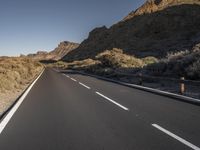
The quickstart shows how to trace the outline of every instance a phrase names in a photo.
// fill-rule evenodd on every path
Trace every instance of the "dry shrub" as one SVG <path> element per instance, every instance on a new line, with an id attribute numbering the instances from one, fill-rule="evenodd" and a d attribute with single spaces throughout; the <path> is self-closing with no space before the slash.
<path id="1" fill-rule="evenodd" d="M 147 65 L 158 62 L 158 61 L 155 57 L 151 57 L 151 56 L 140 59 L 141 58 L 137 58 L 132 55 L 130 55 L 124 54 L 122 49 L 115 48 L 111 50 L 107 50 L 102 53 L 101 53 L 95 57 L 100 61 L 101 61 L 102 65 L 106 67 L 117 68 L 142 68 Z"/>
<path id="2" fill-rule="evenodd" d="M 0 93 L 7 93 L 17 91 L 23 88 L 23 86 L 30 82 L 42 69 L 44 67 L 40 64 L 31 60 L 32 59 L 22 58 L 18 58 L 14 57 L 12 58 L 0 58 Z"/>
<path id="3" fill-rule="evenodd" d="M 68 63 L 68 68 L 75 69 L 86 69 L 90 67 L 90 66 L 97 65 L 100 63 L 99 61 L 91 59 L 84 59 L 86 60 L 79 61 L 75 61 L 71 63 Z"/>
<path id="4" fill-rule="evenodd" d="M 146 57 L 142 59 L 145 65 L 150 65 L 158 62 L 158 59 L 154 57 L 150 56 L 148 57 Z"/>
<path id="5" fill-rule="evenodd" d="M 192 65 L 187 68 L 187 74 L 190 78 L 195 79 L 200 79 L 200 59 L 196 61 L 192 64 Z"/>
<path id="6" fill-rule="evenodd" d="M 151 70 L 157 70 L 159 71 L 159 75 L 166 76 L 176 77 L 178 78 L 183 76 L 189 79 L 199 80 L 200 78 L 200 44 L 196 44 L 191 50 L 185 50 L 174 53 L 168 54 L 168 57 L 160 60 L 155 64 L 150 66 L 151 68 Z M 157 75 L 157 72 L 156 73 Z"/>
<path id="7" fill-rule="evenodd" d="M 140 68 L 144 66 L 145 65 L 143 61 L 142 60 L 137 58 L 133 56 L 127 55 L 123 53 L 123 50 L 115 48 L 111 50 L 107 50 L 102 53 L 100 53 L 100 54 L 96 56 L 96 60 L 97 59 L 101 62 L 104 67 L 119 68 Z"/>
<path id="8" fill-rule="evenodd" d="M 124 70 L 133 69 L 137 69 L 135 70 L 142 69 L 144 66 L 158 62 L 158 60 L 154 57 L 148 56 L 150 57 L 142 58 L 144 59 L 137 58 L 131 55 L 125 54 L 124 53 L 122 49 L 114 48 L 110 50 L 106 50 L 103 52 L 98 54 L 95 58 L 96 59 L 87 59 L 80 61 L 74 61 L 69 63 L 65 62 L 57 62 L 51 66 L 64 68 L 71 69 L 80 69 L 95 73 L 100 74 L 104 74 L 102 75 L 109 74 L 114 74 L 114 70 L 119 69 L 126 69 Z"/>

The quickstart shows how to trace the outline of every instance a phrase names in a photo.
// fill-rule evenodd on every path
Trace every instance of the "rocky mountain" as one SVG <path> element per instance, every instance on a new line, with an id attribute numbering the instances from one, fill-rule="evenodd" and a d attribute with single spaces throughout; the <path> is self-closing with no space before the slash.
<path id="1" fill-rule="evenodd" d="M 191 49 L 195 44 L 200 42 L 200 0 L 148 0 L 147 2 L 135 11 L 132 12 L 120 22 L 114 25 L 109 28 L 105 27 L 106 26 L 97 28 L 90 32 L 89 37 L 81 43 L 79 47 L 70 52 L 61 59 L 68 62 L 76 60 L 82 60 L 90 58 L 94 59 L 100 53 L 108 49 L 118 48 L 123 50 L 123 54 L 133 55 L 137 57 L 142 58 L 149 56 L 153 56 L 157 58 L 164 58 L 170 53 L 181 51 L 187 49 Z"/>
<path id="2" fill-rule="evenodd" d="M 39 51 L 35 54 L 31 54 L 27 55 L 28 57 L 38 60 L 58 60 L 65 56 L 68 53 L 74 49 L 76 49 L 79 45 L 79 44 L 66 41 L 62 42 L 58 45 L 59 46 L 52 51 L 50 52 L 43 51 Z"/>

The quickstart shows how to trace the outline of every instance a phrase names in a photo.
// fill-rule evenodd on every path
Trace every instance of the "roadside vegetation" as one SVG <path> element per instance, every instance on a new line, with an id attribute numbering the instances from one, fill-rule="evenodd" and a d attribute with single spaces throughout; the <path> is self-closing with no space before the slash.
<path id="1" fill-rule="evenodd" d="M 8 106 L 12 104 L 12 103 L 21 93 L 34 78 L 40 73 L 43 68 L 43 67 L 41 64 L 30 59 L 24 58 L 20 58 L 14 57 L 10 58 L 6 57 L 0 57 L 0 113 L 5 110 Z"/>
<path id="2" fill-rule="evenodd" d="M 111 50 L 106 50 L 95 57 L 95 59 L 87 59 L 80 61 L 67 62 L 59 61 L 55 63 L 49 65 L 49 66 L 54 67 L 65 69 L 71 69 L 80 70 L 96 74 L 101 75 L 112 74 L 116 71 L 127 71 L 132 69 L 137 70 L 139 70 L 143 68 L 148 65 L 158 62 L 158 60 L 154 57 L 146 57 L 141 59 L 124 53 L 122 49 L 114 48 Z"/>
<path id="3" fill-rule="evenodd" d="M 65 62 L 60 61 L 51 65 L 51 66 L 60 68 L 65 69 L 70 69 L 87 72 L 89 73 L 107 77 L 114 79 L 119 80 L 130 83 L 141 84 L 141 76 L 143 77 L 142 81 L 144 86 L 155 88 L 166 91 L 169 91 L 174 93 L 178 93 L 180 92 L 178 80 L 182 77 L 185 77 L 186 80 L 194 80 L 198 82 L 200 79 L 200 44 L 196 44 L 192 49 L 187 49 L 180 51 L 170 53 L 164 58 L 159 59 L 151 56 L 146 57 L 142 58 L 138 58 L 133 55 L 129 55 L 124 53 L 122 49 L 115 48 L 111 50 L 106 50 L 95 57 L 95 59 L 86 59 L 81 61 Z M 197 98 L 200 98 L 198 83 L 196 85 L 188 83 L 187 86 L 187 91 L 185 95 Z M 177 80 L 177 82 L 173 82 L 172 83 L 173 79 Z M 172 80 L 167 80 L 171 78 Z"/>
<path id="4" fill-rule="evenodd" d="M 85 60 L 68 62 L 59 61 L 53 64 L 50 64 L 51 67 L 56 67 L 64 69 L 72 69 L 81 70 L 100 75 L 116 75 L 117 72 L 125 73 L 138 74 L 143 74 L 151 76 L 158 76 L 163 77 L 176 78 L 180 79 L 180 77 L 184 77 L 191 80 L 200 80 L 200 43 L 195 45 L 192 49 L 187 49 L 180 51 L 170 53 L 165 57 L 160 59 L 150 56 L 142 58 L 138 58 L 133 55 L 129 55 L 124 53 L 123 49 L 114 48 L 110 50 L 105 50 L 104 52 L 100 53 L 93 59 L 90 58 Z"/>
<path id="5" fill-rule="evenodd" d="M 196 44 L 191 50 L 185 50 L 174 53 L 170 53 L 167 57 L 160 60 L 156 63 L 151 65 L 146 68 L 146 73 L 148 73 L 152 75 L 165 76 L 178 78 L 181 77 L 186 77 L 187 79 L 196 80 L 200 80 L 200 44 Z M 157 72 L 153 72 L 156 70 L 157 70 Z"/>

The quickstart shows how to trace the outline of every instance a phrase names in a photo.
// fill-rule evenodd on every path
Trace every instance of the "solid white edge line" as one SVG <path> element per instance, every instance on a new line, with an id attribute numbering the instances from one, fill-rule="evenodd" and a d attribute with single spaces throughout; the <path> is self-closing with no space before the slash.
<path id="1" fill-rule="evenodd" d="M 164 91 L 157 89 L 152 88 L 138 85 L 134 84 L 125 83 L 121 82 L 118 83 L 122 83 L 122 84 L 134 87 L 141 89 L 144 89 L 145 90 L 154 92 L 159 93 L 165 95 L 169 95 L 173 96 L 177 98 L 181 98 L 185 100 L 188 100 L 196 102 L 200 102 L 200 100 L 195 98 L 190 97 L 182 95 L 169 92 L 165 91 Z"/>
<path id="2" fill-rule="evenodd" d="M 79 83 L 79 84 L 88 89 L 92 89 L 90 87 L 80 82 Z"/>
<path id="3" fill-rule="evenodd" d="M 156 124 L 152 124 L 152 126 L 156 128 L 170 136 L 177 140 L 185 145 L 186 145 L 191 148 L 195 150 L 200 150 L 200 148 L 196 146 L 182 138 L 178 136 L 167 130 Z"/>
<path id="4" fill-rule="evenodd" d="M 113 103 L 123 109 L 127 111 L 128 111 L 130 110 L 126 107 L 118 103 L 113 100 L 98 92 L 95 93 L 102 97 Z"/>
<path id="5" fill-rule="evenodd" d="M 76 82 L 77 82 L 77 80 L 73 78 L 69 78 L 72 80 Z"/>
<path id="6" fill-rule="evenodd" d="M 22 103 L 30 91 L 34 85 L 38 80 L 41 76 L 43 73 L 44 71 L 44 69 L 41 73 L 29 87 L 17 102 L 13 107 L 3 119 L 0 123 L 0 135 L 4 129 L 14 114 Z"/>

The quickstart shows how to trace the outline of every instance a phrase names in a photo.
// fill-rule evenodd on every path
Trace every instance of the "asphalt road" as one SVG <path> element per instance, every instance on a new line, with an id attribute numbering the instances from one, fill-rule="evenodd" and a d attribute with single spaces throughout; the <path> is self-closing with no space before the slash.
<path id="1" fill-rule="evenodd" d="M 20 106 L 14 114 L 0 135 L 0 150 L 188 150 L 192 149 L 199 150 L 200 144 L 200 107 L 195 105 L 179 101 L 173 99 L 124 86 L 71 72 L 63 74 L 51 69 L 46 69 L 42 75 L 30 91 Z"/>

